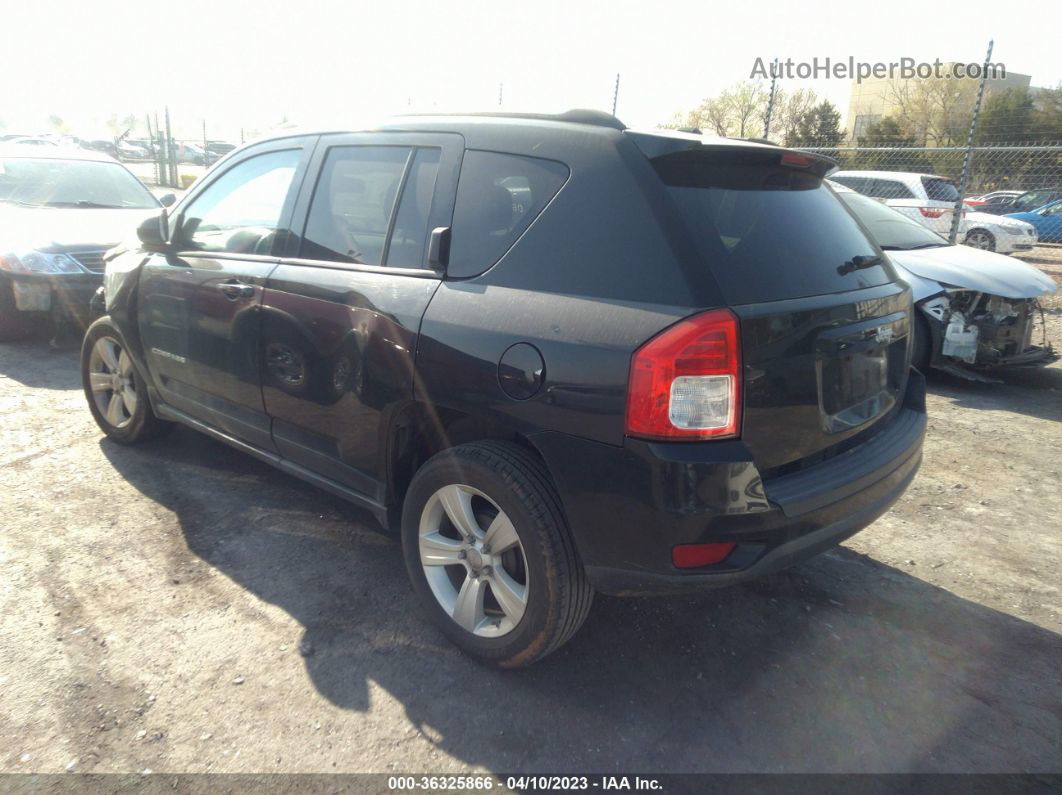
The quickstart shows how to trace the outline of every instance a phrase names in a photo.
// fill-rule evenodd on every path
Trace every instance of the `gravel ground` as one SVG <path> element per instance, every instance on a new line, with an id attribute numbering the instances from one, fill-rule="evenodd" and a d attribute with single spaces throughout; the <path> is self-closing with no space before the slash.
<path id="1" fill-rule="evenodd" d="M 745 586 L 688 597 L 633 600 L 598 598 L 587 625 L 564 650 L 529 670 L 497 673 L 462 658 L 420 616 L 404 573 L 397 543 L 357 509 L 184 428 L 148 446 L 128 450 L 103 440 L 84 407 L 73 348 L 50 354 L 43 340 L 0 346 L 0 562 L 0 772 L 181 772 L 492 771 L 497 772 L 736 771 L 1061 771 L 1062 621 L 1058 574 L 1062 567 L 1062 364 L 1015 373 L 999 386 L 933 378 L 924 466 L 911 489 L 890 512 L 844 546 L 788 571 Z M 1062 341 L 1062 299 L 1048 305 L 1051 335 Z"/>

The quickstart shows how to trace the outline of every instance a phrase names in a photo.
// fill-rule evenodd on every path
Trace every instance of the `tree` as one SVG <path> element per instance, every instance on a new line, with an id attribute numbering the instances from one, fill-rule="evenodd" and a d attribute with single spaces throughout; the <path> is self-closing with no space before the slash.
<path id="1" fill-rule="evenodd" d="M 887 83 L 881 96 L 894 110 L 890 112 L 919 146 L 944 146 L 961 145 L 965 143 L 977 91 L 977 80 L 942 77 L 896 79 Z"/>
<path id="2" fill-rule="evenodd" d="M 769 95 L 760 82 L 742 82 L 734 85 L 717 96 L 705 98 L 695 109 L 685 113 L 677 112 L 665 126 L 695 128 L 722 136 L 755 137 L 762 134 L 764 113 Z"/>
<path id="3" fill-rule="evenodd" d="M 734 131 L 737 137 L 757 137 L 763 135 L 763 121 L 769 95 L 760 82 L 745 81 L 737 84 L 723 93 L 723 100 L 728 103 Z"/>
<path id="4" fill-rule="evenodd" d="M 49 124 L 54 128 L 57 133 L 63 134 L 67 132 L 67 126 L 62 118 L 57 115 L 51 115 L 48 119 Z"/>
<path id="5" fill-rule="evenodd" d="M 1025 89 L 1009 89 L 1001 92 L 993 92 L 984 98 L 976 135 L 976 141 L 979 145 L 996 144 L 1013 144 L 1024 143 L 1034 139 L 1036 134 L 1034 127 L 1034 107 L 1032 99 Z"/>
<path id="6" fill-rule="evenodd" d="M 1056 142 L 1062 142 L 1062 82 L 1054 88 L 1039 90 L 1033 98 L 1034 110 L 1032 116 L 1032 123 L 1035 136 L 1039 141 Z"/>
<path id="7" fill-rule="evenodd" d="M 932 173 L 934 169 L 931 163 L 919 149 L 913 149 L 916 144 L 914 137 L 907 131 L 896 117 L 888 116 L 868 126 L 865 133 L 858 141 L 859 151 L 855 154 L 852 168 L 864 170 L 893 170 Z M 911 149 L 908 153 L 905 149 Z"/>
<path id="8" fill-rule="evenodd" d="M 825 100 L 802 114 L 797 124 L 797 128 L 792 145 L 807 147 L 838 147 L 843 140 L 844 134 L 840 128 L 840 114 L 829 100 Z"/>
<path id="9" fill-rule="evenodd" d="M 783 89 L 777 89 L 768 138 L 778 141 L 787 146 L 795 146 L 796 142 L 800 121 L 818 102 L 818 95 L 811 89 L 800 89 L 791 93 L 787 92 Z"/>

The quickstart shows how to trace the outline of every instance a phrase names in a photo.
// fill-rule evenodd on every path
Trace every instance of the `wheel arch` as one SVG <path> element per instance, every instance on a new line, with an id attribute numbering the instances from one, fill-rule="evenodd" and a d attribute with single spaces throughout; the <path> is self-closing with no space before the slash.
<path id="1" fill-rule="evenodd" d="M 394 414 L 387 426 L 386 453 L 386 489 L 388 509 L 388 525 L 398 527 L 405 494 L 417 470 L 430 458 L 440 452 L 467 443 L 481 441 L 507 441 L 518 445 L 546 463 L 540 452 L 525 433 L 496 417 L 439 406 L 434 406 L 418 401 L 407 404 Z"/>

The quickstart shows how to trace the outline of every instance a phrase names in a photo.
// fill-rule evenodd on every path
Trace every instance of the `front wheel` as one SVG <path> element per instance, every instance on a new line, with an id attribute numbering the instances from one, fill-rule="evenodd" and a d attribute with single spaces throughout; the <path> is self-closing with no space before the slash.
<path id="1" fill-rule="evenodd" d="M 969 232 L 965 240 L 965 244 L 974 248 L 990 251 L 995 251 L 996 247 L 996 242 L 994 236 L 986 230 L 980 229 L 974 229 Z"/>
<path id="2" fill-rule="evenodd" d="M 413 587 L 433 622 L 457 646 L 475 658 L 503 667 L 527 666 L 560 647 L 576 632 L 587 616 L 593 595 L 572 542 L 557 494 L 541 461 L 518 445 L 501 442 L 477 442 L 443 451 L 424 464 L 414 477 L 405 499 L 402 522 L 403 551 Z"/>
<path id="3" fill-rule="evenodd" d="M 172 424 L 158 418 L 150 407 L 146 386 L 117 331 L 105 323 L 98 323 L 89 328 L 82 346 L 81 369 L 83 386 L 90 410 L 96 422 L 109 438 L 122 444 L 133 444 L 157 436 L 171 428 Z"/>

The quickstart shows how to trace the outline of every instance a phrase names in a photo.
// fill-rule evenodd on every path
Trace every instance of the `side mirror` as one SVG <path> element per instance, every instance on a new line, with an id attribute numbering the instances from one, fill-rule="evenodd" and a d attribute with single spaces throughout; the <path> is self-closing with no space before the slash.
<path id="1" fill-rule="evenodd" d="M 451 231 L 450 227 L 439 227 L 432 230 L 430 237 L 428 249 L 428 265 L 432 270 L 444 271 L 448 264 L 450 249 Z"/>
<path id="2" fill-rule="evenodd" d="M 168 193 L 158 198 L 160 202 L 164 207 L 169 207 L 176 203 L 177 197 L 172 193 Z"/>
<path id="3" fill-rule="evenodd" d="M 162 253 L 168 251 L 170 247 L 166 238 L 166 215 L 164 211 L 143 220 L 137 228 L 137 235 L 144 249 L 151 252 Z"/>

